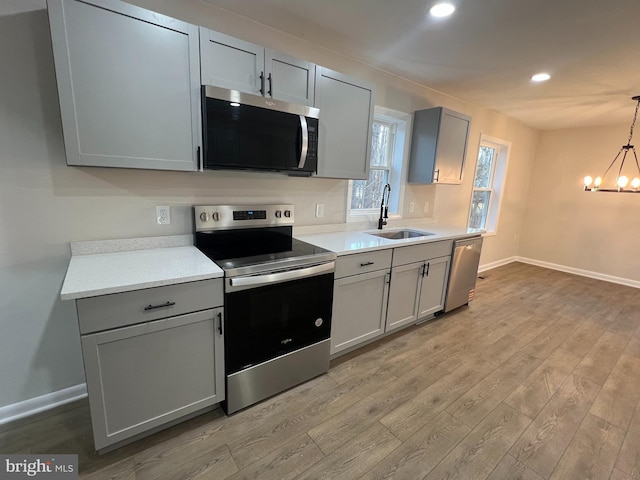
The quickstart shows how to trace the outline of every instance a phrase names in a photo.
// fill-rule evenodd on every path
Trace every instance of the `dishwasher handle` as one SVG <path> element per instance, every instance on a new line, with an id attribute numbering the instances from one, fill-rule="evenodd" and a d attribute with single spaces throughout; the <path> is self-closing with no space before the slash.
<path id="1" fill-rule="evenodd" d="M 473 237 L 473 238 L 454 241 L 454 250 L 457 248 L 472 246 L 473 247 L 478 247 L 482 245 L 482 237 Z"/>

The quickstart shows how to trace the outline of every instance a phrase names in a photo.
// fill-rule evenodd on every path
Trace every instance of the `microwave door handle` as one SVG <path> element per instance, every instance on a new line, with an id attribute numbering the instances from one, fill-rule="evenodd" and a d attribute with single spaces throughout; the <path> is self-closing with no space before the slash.
<path id="1" fill-rule="evenodd" d="M 305 115 L 299 115 L 300 121 L 300 125 L 302 133 L 302 143 L 298 167 L 300 169 L 304 168 L 306 162 L 308 149 L 308 127 Z"/>

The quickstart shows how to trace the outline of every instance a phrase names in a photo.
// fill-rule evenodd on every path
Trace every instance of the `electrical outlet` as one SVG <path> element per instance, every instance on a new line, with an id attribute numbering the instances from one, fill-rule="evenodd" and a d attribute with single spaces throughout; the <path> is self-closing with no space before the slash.
<path id="1" fill-rule="evenodd" d="M 413 213 L 415 209 L 415 204 L 414 202 L 410 202 L 409 205 L 409 213 Z"/>
<path id="2" fill-rule="evenodd" d="M 319 204 L 316 204 L 316 215 L 315 213 L 316 218 L 320 218 L 324 217 L 324 209 L 325 205 L 321 203 L 317 203 Z"/>
<path id="3" fill-rule="evenodd" d="M 423 208 L 424 213 L 427 213 L 429 210 L 430 203 L 427 201 L 425 201 L 424 204 L 424 210 Z"/>
<path id="4" fill-rule="evenodd" d="M 156 218 L 157 224 L 166 225 L 171 223 L 170 218 L 170 206 L 156 206 Z"/>

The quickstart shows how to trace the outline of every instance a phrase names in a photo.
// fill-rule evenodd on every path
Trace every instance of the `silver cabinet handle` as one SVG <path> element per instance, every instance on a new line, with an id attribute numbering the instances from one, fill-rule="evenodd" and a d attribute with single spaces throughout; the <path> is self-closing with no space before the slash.
<path id="1" fill-rule="evenodd" d="M 300 120 L 300 124 L 302 132 L 302 144 L 299 161 L 298 168 L 302 169 L 306 163 L 308 147 L 308 128 L 306 118 L 304 115 L 299 115 Z"/>

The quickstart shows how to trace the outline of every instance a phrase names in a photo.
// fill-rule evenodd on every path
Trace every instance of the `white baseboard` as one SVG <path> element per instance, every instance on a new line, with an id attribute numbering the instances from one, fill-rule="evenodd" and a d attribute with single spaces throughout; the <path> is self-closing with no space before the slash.
<path id="1" fill-rule="evenodd" d="M 597 272 L 585 270 L 553 263 L 538 260 L 524 257 L 515 257 L 516 261 L 555 270 L 595 279 L 609 282 L 636 288 L 640 288 L 640 281 L 614 276 Z"/>
<path id="2" fill-rule="evenodd" d="M 55 407 L 69 403 L 87 396 L 86 384 L 80 384 L 30 399 L 2 407 L 0 407 L 0 425 L 33 415 L 37 413 L 51 409 Z"/>
<path id="3" fill-rule="evenodd" d="M 481 265 L 480 265 L 478 269 L 478 273 L 479 273 L 511 263 L 515 261 L 517 261 L 518 257 L 514 256 L 506 258 L 500 260 Z"/>
<path id="4" fill-rule="evenodd" d="M 557 264 L 520 256 L 512 256 L 491 263 L 480 265 L 478 271 L 479 273 L 511 263 L 516 261 L 537 266 L 595 279 L 632 287 L 636 288 L 640 288 L 640 281 L 619 277 L 601 273 Z"/>

